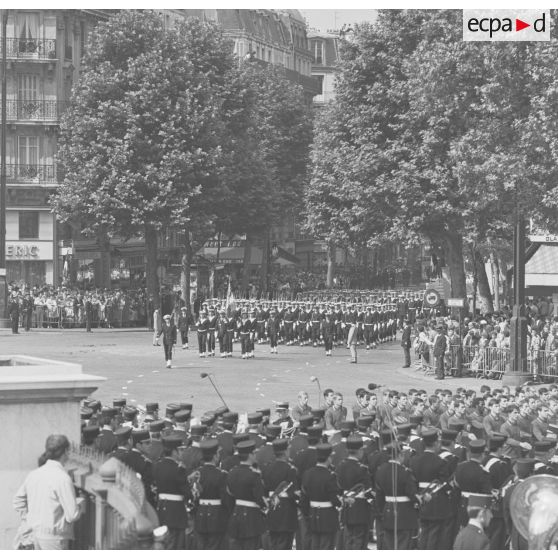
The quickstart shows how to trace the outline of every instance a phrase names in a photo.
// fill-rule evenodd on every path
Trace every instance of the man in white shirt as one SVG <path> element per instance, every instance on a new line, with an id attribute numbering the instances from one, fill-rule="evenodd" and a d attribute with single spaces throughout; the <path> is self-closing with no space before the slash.
<path id="1" fill-rule="evenodd" d="M 15 496 L 13 502 L 14 509 L 20 514 L 21 518 L 32 532 L 35 548 L 42 550 L 61 550 L 68 549 L 70 540 L 73 536 L 73 524 L 79 517 L 81 512 L 72 481 L 64 466 L 68 459 L 69 441 L 65 435 L 51 435 L 46 439 L 45 452 L 42 457 L 46 461 L 43 465 L 29 474 Z"/>

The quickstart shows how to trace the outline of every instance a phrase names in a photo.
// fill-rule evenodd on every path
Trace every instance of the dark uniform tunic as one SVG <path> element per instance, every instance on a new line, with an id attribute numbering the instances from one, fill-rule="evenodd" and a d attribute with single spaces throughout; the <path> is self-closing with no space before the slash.
<path id="1" fill-rule="evenodd" d="M 339 517 L 336 507 L 340 505 L 339 492 L 336 476 L 325 466 L 319 464 L 306 470 L 302 478 L 302 492 L 301 505 L 304 511 L 308 516 L 308 530 L 310 538 L 310 550 L 330 550 L 334 548 L 336 535 L 339 528 Z"/>
<path id="2" fill-rule="evenodd" d="M 292 550 L 294 534 L 297 528 L 297 507 L 294 493 L 298 489 L 297 472 L 295 468 L 284 460 L 277 460 L 267 466 L 262 474 L 266 494 L 270 496 L 283 481 L 292 485 L 278 497 L 276 506 L 270 508 L 267 517 L 267 524 L 269 535 L 268 548 L 274 550 Z"/>
<path id="3" fill-rule="evenodd" d="M 194 529 L 197 550 L 226 550 L 225 537 L 232 501 L 226 490 L 227 478 L 227 473 L 210 463 L 205 463 L 198 470 L 200 475 L 199 482 L 201 489 L 194 517 Z"/>
<path id="4" fill-rule="evenodd" d="M 474 525 L 468 524 L 467 526 L 463 527 L 457 536 L 453 548 L 455 550 L 489 550 L 489 539 L 480 528 Z"/>
<path id="5" fill-rule="evenodd" d="M 231 470 L 228 476 L 227 485 L 228 491 L 235 500 L 235 505 L 229 523 L 230 550 L 255 550 L 261 548 L 261 536 L 265 531 L 265 518 L 263 511 L 265 504 L 263 499 L 264 493 L 264 488 L 260 473 L 255 471 L 247 463 L 240 463 Z"/>
<path id="6" fill-rule="evenodd" d="M 415 538 L 418 528 L 417 483 L 411 471 L 396 461 L 392 460 L 380 465 L 376 472 L 375 478 L 378 509 L 381 515 L 381 536 L 379 541 L 378 548 L 384 550 L 409 550 L 415 547 Z"/>
<path id="7" fill-rule="evenodd" d="M 462 496 L 460 505 L 459 518 L 461 525 L 466 525 L 468 521 L 467 508 L 467 493 L 486 494 L 491 494 L 492 486 L 490 476 L 482 466 L 481 464 L 475 461 L 470 460 L 458 464 L 455 474 L 455 481 L 461 492 Z"/>
<path id="8" fill-rule="evenodd" d="M 176 550 L 185 549 L 185 531 L 187 524 L 187 514 L 185 502 L 192 497 L 185 469 L 169 457 L 163 457 L 153 465 L 153 476 L 158 495 L 158 505 L 157 510 L 160 523 L 168 527 L 169 533 L 168 549 Z"/>
<path id="9" fill-rule="evenodd" d="M 368 541 L 368 531 L 370 527 L 371 511 L 371 505 L 364 495 L 359 495 L 355 500 L 353 504 L 344 503 L 342 510 L 341 520 L 343 527 L 343 548 L 346 550 L 366 550 Z M 340 462 L 336 468 L 336 472 L 339 486 L 344 494 L 352 489 L 357 485 L 361 484 L 364 491 L 371 488 L 370 476 L 367 467 L 354 458 L 348 457 Z"/>

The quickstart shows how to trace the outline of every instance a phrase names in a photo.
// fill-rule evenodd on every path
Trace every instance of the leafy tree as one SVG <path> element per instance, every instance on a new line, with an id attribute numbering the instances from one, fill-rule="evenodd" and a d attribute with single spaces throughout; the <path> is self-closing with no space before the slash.
<path id="1" fill-rule="evenodd" d="M 225 198 L 216 179 L 222 155 L 219 141 L 221 136 L 220 97 L 226 82 L 224 74 L 234 65 L 230 46 L 217 26 L 191 19 L 182 22 L 175 28 L 165 30 L 161 17 L 153 12 L 124 10 L 97 27 L 91 36 L 80 81 L 74 89 L 70 106 L 61 123 L 59 159 L 65 170 L 65 180 L 53 200 L 53 208 L 63 222 L 78 217 L 84 233 L 129 236 L 143 235 L 146 243 L 148 292 L 158 298 L 157 264 L 157 234 L 168 226 L 185 227 L 204 216 L 211 199 Z"/>

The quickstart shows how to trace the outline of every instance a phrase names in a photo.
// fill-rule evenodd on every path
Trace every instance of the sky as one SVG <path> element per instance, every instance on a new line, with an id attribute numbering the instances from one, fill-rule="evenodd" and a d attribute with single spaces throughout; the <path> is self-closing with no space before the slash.
<path id="1" fill-rule="evenodd" d="M 376 16 L 376 10 L 352 9 L 342 9 L 338 10 L 330 9 L 299 9 L 302 15 L 306 18 L 309 28 L 313 28 L 323 32 L 329 29 L 340 29 L 343 24 L 350 24 L 359 23 L 365 21 L 373 21 Z"/>

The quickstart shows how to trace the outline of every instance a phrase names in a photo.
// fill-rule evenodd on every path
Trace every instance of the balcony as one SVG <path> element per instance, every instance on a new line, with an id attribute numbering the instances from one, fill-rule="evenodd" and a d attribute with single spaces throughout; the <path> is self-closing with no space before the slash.
<path id="1" fill-rule="evenodd" d="M 55 165 L 21 164 L 6 164 L 6 176 L 8 182 L 17 183 L 33 184 L 40 183 L 54 183 L 59 182 L 58 178 L 59 178 Z"/>
<path id="2" fill-rule="evenodd" d="M 29 39 L 7 38 L 7 58 L 46 60 L 52 60 L 56 59 L 56 39 Z"/>
<path id="3" fill-rule="evenodd" d="M 51 122 L 59 120 L 66 106 L 65 101 L 47 100 L 13 100 L 7 99 L 7 120 L 12 121 L 16 120 L 21 121 L 46 121 Z"/>

